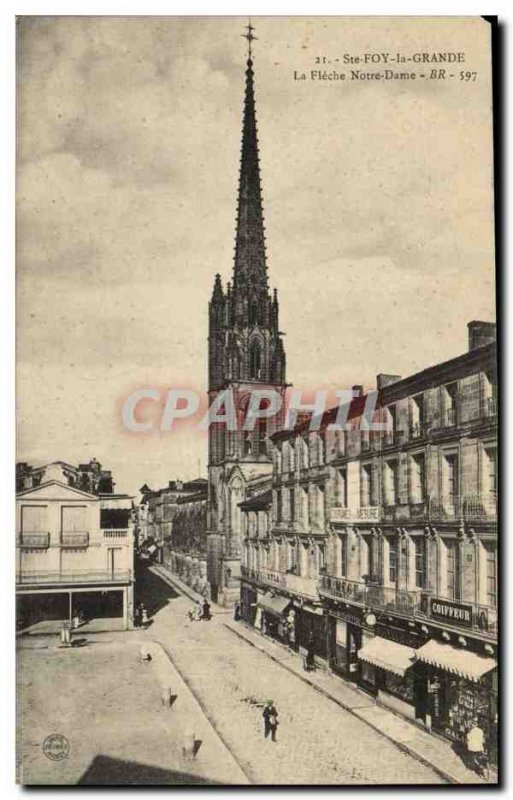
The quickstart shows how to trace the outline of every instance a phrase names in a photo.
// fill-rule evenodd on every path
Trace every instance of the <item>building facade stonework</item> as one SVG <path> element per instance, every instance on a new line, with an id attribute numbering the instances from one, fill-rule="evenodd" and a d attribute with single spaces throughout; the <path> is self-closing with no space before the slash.
<path id="1" fill-rule="evenodd" d="M 378 406 L 374 418 L 385 430 L 366 430 L 361 420 L 366 396 L 355 397 L 348 412 L 348 430 L 331 430 L 335 412 L 326 413 L 319 431 L 310 431 L 307 424 L 274 434 L 272 489 L 243 503 L 244 526 L 240 610 L 245 621 L 304 654 L 310 649 L 317 663 L 372 693 L 380 702 L 456 742 L 462 742 L 476 715 L 489 733 L 494 729 L 497 706 L 498 609 L 497 604 L 497 411 L 496 348 L 489 324 L 487 341 L 473 336 L 477 327 L 482 331 L 486 323 L 469 323 L 469 352 L 409 377 L 378 375 Z M 263 512 L 268 516 L 265 527 L 256 520 Z"/>

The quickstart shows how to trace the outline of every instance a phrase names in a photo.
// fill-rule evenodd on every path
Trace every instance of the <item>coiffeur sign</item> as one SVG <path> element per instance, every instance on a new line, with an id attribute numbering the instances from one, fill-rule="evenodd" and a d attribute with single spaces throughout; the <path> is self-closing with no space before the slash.
<path id="1" fill-rule="evenodd" d="M 453 622 L 460 626 L 466 626 L 470 627 L 472 624 L 472 607 L 469 605 L 456 604 L 448 601 L 435 598 L 430 598 L 430 616 L 440 619 L 447 622 Z"/>

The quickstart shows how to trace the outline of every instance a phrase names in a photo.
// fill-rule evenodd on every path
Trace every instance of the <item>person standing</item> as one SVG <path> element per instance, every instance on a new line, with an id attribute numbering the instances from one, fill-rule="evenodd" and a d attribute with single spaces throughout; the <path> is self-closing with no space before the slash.
<path id="1" fill-rule="evenodd" d="M 272 700 L 268 700 L 263 710 L 264 726 L 264 738 L 267 738 L 271 733 L 271 740 L 276 743 L 276 734 L 278 723 L 278 714 Z"/>
<path id="2" fill-rule="evenodd" d="M 467 751 L 471 760 L 473 767 L 478 774 L 484 771 L 484 731 L 480 726 L 477 718 L 474 717 L 471 728 L 467 731 L 466 739 Z"/>

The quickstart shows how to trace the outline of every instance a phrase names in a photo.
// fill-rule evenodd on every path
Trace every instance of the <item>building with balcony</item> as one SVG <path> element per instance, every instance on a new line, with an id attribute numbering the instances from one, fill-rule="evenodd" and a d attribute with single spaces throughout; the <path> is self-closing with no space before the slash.
<path id="1" fill-rule="evenodd" d="M 334 501 L 331 505 L 326 574 L 321 577 L 320 588 L 328 614 L 328 653 L 331 669 L 371 690 L 380 700 L 455 740 L 462 740 L 474 714 L 490 727 L 496 714 L 497 592 L 497 392 L 494 329 L 483 323 L 469 323 L 469 352 L 404 379 L 394 376 L 378 375 L 379 407 L 376 416 L 385 430 L 346 434 L 346 451 L 333 461 Z M 476 327 L 487 332 L 487 340 L 475 336 Z"/>
<path id="2" fill-rule="evenodd" d="M 127 495 L 113 492 L 113 482 L 107 485 L 97 482 L 88 484 L 93 491 L 87 491 L 77 486 L 76 476 L 85 473 L 61 461 L 27 471 L 38 476 L 32 485 L 18 491 L 16 501 L 17 534 L 16 551 L 16 582 L 18 627 L 24 629 L 40 621 L 108 618 L 114 627 L 130 628 L 133 622 L 134 556 L 132 525 L 132 498 Z"/>
<path id="3" fill-rule="evenodd" d="M 301 647 L 308 641 L 319 663 L 368 690 L 383 703 L 454 740 L 462 740 L 475 714 L 487 729 L 494 724 L 497 699 L 497 393 L 494 327 L 484 323 L 469 323 L 469 352 L 404 379 L 396 375 L 377 375 L 378 401 L 374 419 L 382 428 L 370 431 L 362 420 L 366 398 L 361 387 L 354 387 L 345 430 L 331 428 L 338 409 L 325 413 L 319 430 L 310 430 L 307 422 L 272 436 L 273 475 L 270 489 L 240 504 L 245 518 L 240 607 L 245 620 L 260 627 L 263 620 L 275 619 L 268 633 Z"/>

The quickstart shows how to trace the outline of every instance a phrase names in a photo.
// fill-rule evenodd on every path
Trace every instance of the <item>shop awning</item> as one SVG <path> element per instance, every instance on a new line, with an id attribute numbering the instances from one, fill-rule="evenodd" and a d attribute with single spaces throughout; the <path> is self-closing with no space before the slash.
<path id="1" fill-rule="evenodd" d="M 282 615 L 291 602 L 289 598 L 278 596 L 274 596 L 269 593 L 266 593 L 259 599 L 258 604 L 264 611 L 280 616 Z"/>
<path id="2" fill-rule="evenodd" d="M 376 636 L 358 651 L 358 658 L 375 666 L 403 677 L 408 669 L 413 665 L 415 658 L 415 651 L 414 649 L 398 643 Z"/>
<path id="3" fill-rule="evenodd" d="M 479 655 L 468 650 L 456 648 L 449 644 L 445 644 L 434 640 L 430 640 L 416 651 L 417 660 L 435 666 L 473 681 L 478 681 L 482 676 L 496 667 L 495 659 Z"/>

